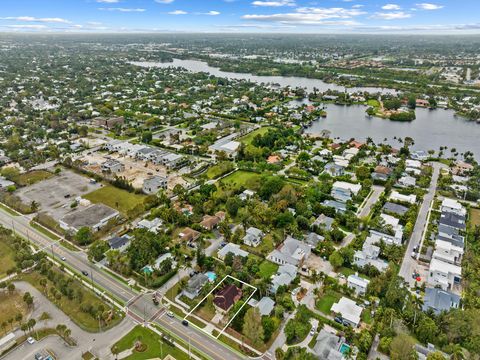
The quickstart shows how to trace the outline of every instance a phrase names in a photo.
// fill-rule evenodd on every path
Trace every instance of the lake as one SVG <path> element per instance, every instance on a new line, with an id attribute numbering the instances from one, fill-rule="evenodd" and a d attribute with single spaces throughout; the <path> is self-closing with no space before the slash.
<path id="1" fill-rule="evenodd" d="M 455 147 L 459 153 L 467 151 L 474 153 L 476 158 L 480 160 L 480 125 L 460 117 L 454 117 L 454 111 L 441 109 L 431 110 L 420 108 L 416 109 L 416 120 L 409 122 L 395 122 L 374 117 L 368 118 L 365 113 L 366 107 L 361 105 L 344 106 L 331 104 L 326 104 L 327 117 L 316 120 L 306 132 L 319 132 L 324 129 L 330 130 L 333 137 L 344 139 L 354 138 L 361 140 L 371 137 L 376 143 L 381 142 L 386 138 L 391 145 L 398 148 L 402 145 L 392 137 L 411 137 L 415 140 L 414 149 L 423 150 L 438 150 L 440 146 Z M 215 76 L 233 79 L 243 79 L 258 83 L 277 83 L 282 86 L 304 87 L 311 92 L 315 86 L 319 91 L 334 90 L 344 91 L 346 87 L 326 83 L 320 80 L 297 77 L 267 76 L 259 76 L 250 74 L 226 72 L 210 66 L 203 61 L 174 59 L 174 61 L 169 63 L 153 62 L 131 62 L 131 64 L 143 67 L 156 67 L 160 68 L 181 67 L 193 72 L 206 72 Z M 346 88 L 350 92 L 361 91 L 390 93 L 396 90 L 366 87 L 364 88 Z M 298 105 L 302 104 L 306 100 L 299 100 Z"/>

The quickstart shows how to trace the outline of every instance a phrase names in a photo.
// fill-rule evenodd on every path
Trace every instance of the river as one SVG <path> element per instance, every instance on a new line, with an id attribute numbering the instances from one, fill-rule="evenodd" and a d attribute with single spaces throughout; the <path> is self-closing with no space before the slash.
<path id="1" fill-rule="evenodd" d="M 324 129 L 331 131 L 333 137 L 344 139 L 355 138 L 363 141 L 369 136 L 376 142 L 382 142 L 386 137 L 389 144 L 398 148 L 402 145 L 393 137 L 402 138 L 408 136 L 413 138 L 415 142 L 413 148 L 420 150 L 438 150 L 441 145 L 449 148 L 456 148 L 459 153 L 470 151 L 475 155 L 476 159 L 480 159 L 480 125 L 460 117 L 454 117 L 454 111 L 441 109 L 431 110 L 420 108 L 416 109 L 416 120 L 409 122 L 398 122 L 365 116 L 366 107 L 361 105 L 342 106 L 331 104 L 326 104 L 327 117 L 316 120 L 306 132 L 319 132 Z M 173 59 L 175 61 L 167 63 L 155 62 L 131 62 L 131 64 L 143 67 L 157 67 L 161 68 L 174 67 L 182 67 L 193 72 L 206 72 L 215 76 L 233 79 L 243 79 L 258 83 L 277 83 L 283 86 L 304 87 L 311 92 L 315 86 L 319 91 L 334 90 L 344 91 L 345 87 L 326 83 L 320 80 L 299 77 L 261 76 L 241 73 L 225 72 L 213 67 L 202 61 Z M 366 87 L 364 88 L 348 88 L 349 92 L 361 91 L 390 93 L 396 90 Z M 448 149 L 446 155 L 451 154 Z M 298 104 L 304 103 L 299 100 Z"/>

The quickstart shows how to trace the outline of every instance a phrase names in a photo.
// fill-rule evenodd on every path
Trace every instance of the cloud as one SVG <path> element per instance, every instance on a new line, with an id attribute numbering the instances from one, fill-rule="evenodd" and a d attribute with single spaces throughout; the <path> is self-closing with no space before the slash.
<path id="1" fill-rule="evenodd" d="M 284 0 L 270 1 L 266 1 L 256 0 L 258 1 L 253 1 L 252 4 L 253 6 L 262 7 L 273 7 L 292 6 L 296 6 L 296 5 L 295 1 L 291 0 Z"/>
<path id="2" fill-rule="evenodd" d="M 332 8 L 313 8 L 304 7 L 295 9 L 295 12 L 288 13 L 266 14 L 251 14 L 243 15 L 242 18 L 247 20 L 280 22 L 286 24 L 301 24 L 334 25 L 332 19 L 350 19 L 354 17 L 366 14 L 367 13 L 358 9 Z M 350 20 L 346 21 L 334 21 L 339 25 L 349 25 L 358 24 L 357 22 Z"/>
<path id="3" fill-rule="evenodd" d="M 174 2 L 174 0 L 153 0 L 157 3 L 162 4 L 170 4 Z"/>
<path id="4" fill-rule="evenodd" d="M 109 11 L 126 12 L 145 12 L 146 10 L 147 9 L 139 8 L 125 8 L 117 7 L 115 8 L 98 8 L 98 10 L 105 11 Z"/>
<path id="5" fill-rule="evenodd" d="M 61 18 L 39 18 L 28 16 L 22 16 L 18 17 L 1 17 L 0 20 L 10 20 L 24 22 L 36 22 L 55 23 L 71 23 L 71 21 Z"/>
<path id="6" fill-rule="evenodd" d="M 168 12 L 168 14 L 173 15 L 182 15 L 189 14 L 186 11 L 182 10 L 173 10 L 175 11 Z"/>
<path id="7" fill-rule="evenodd" d="M 399 10 L 402 8 L 399 5 L 395 4 L 387 4 L 381 7 L 383 8 L 381 9 L 386 10 Z"/>
<path id="8" fill-rule="evenodd" d="M 44 25 L 36 24 L 38 25 L 30 24 L 24 24 L 20 25 L 6 25 L 5 27 L 13 29 L 24 29 L 39 30 L 49 28 L 45 25 Z"/>
<path id="9" fill-rule="evenodd" d="M 439 5 L 430 3 L 417 3 L 416 6 L 418 9 L 425 10 L 438 10 L 444 8 L 444 6 L 443 5 Z"/>
<path id="10" fill-rule="evenodd" d="M 203 13 L 203 15 L 216 16 L 221 14 L 221 13 L 217 11 L 212 10 L 206 13 Z"/>
<path id="11" fill-rule="evenodd" d="M 404 11 L 399 11 L 395 12 L 378 12 L 371 16 L 371 18 L 386 20 L 393 20 L 410 18 L 411 14 L 403 12 Z"/>
<path id="12" fill-rule="evenodd" d="M 97 3 L 117 3 L 120 1 L 118 0 L 96 0 Z"/>

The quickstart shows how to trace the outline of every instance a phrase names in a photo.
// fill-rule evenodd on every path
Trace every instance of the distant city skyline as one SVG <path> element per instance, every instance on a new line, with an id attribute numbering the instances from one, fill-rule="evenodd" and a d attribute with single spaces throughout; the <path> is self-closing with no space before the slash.
<path id="1" fill-rule="evenodd" d="M 0 32 L 72 32 L 81 33 L 104 32 L 254 32 L 299 33 L 408 33 L 445 34 L 480 34 L 480 0 L 438 0 L 433 1 L 415 0 L 321 0 L 317 1 L 305 0 L 2 0 L 0 11 Z"/>

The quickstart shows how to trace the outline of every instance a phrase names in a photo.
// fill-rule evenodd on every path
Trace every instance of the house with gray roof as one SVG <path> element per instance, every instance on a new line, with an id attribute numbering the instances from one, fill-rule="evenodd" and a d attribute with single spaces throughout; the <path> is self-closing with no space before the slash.
<path id="1" fill-rule="evenodd" d="M 276 302 L 269 297 L 263 297 L 260 301 L 254 300 L 256 299 L 251 299 L 248 303 L 250 306 L 258 308 L 259 312 L 261 316 L 269 316 L 273 310 Z"/>
<path id="2" fill-rule="evenodd" d="M 315 345 L 313 349 L 314 353 L 318 356 L 319 359 L 332 360 L 340 360 L 345 359 L 343 355 L 340 351 L 341 344 L 345 341 L 340 337 L 322 328 L 317 336 Z"/>
<path id="3" fill-rule="evenodd" d="M 270 290 L 274 295 L 280 286 L 286 286 L 290 285 L 292 281 L 296 278 L 297 274 L 297 269 L 295 266 L 288 264 L 279 267 L 276 274 L 272 277 L 272 284 Z"/>
<path id="4" fill-rule="evenodd" d="M 402 216 L 408 211 L 408 207 L 398 204 L 390 202 L 386 202 L 383 207 L 383 211 L 397 215 Z"/>
<path id="5" fill-rule="evenodd" d="M 166 189 L 167 187 L 168 179 L 167 177 L 159 176 L 152 176 L 144 180 L 143 184 L 142 189 L 145 194 L 155 194 L 161 189 Z"/>
<path id="6" fill-rule="evenodd" d="M 267 256 L 267 260 L 271 261 L 277 264 L 282 265 L 289 264 L 297 267 L 301 265 L 309 256 L 311 252 L 311 247 L 303 242 L 292 237 L 288 236 L 287 238 L 281 246 L 274 250 Z"/>
<path id="7" fill-rule="evenodd" d="M 422 307 L 422 311 L 427 311 L 431 308 L 437 315 L 444 311 L 448 311 L 453 308 L 456 309 L 460 307 L 460 303 L 461 297 L 448 291 L 437 288 L 426 288 L 425 290 L 424 303 Z"/>
<path id="8" fill-rule="evenodd" d="M 325 230 L 329 231 L 332 229 L 332 225 L 334 221 L 334 219 L 325 215 L 326 214 L 320 214 L 317 218 L 312 224 L 312 226 L 317 226 L 321 227 L 323 226 Z"/>
<path id="9" fill-rule="evenodd" d="M 240 249 L 240 245 L 232 243 L 227 243 L 225 246 L 218 251 L 218 258 L 222 260 L 224 260 L 226 255 L 231 252 L 234 256 L 247 257 L 249 253 L 247 251 Z"/>
<path id="10" fill-rule="evenodd" d="M 336 212 L 342 213 L 346 212 L 347 208 L 346 204 L 345 203 L 334 200 L 325 200 L 322 204 L 323 206 L 330 207 L 334 208 Z"/>
<path id="11" fill-rule="evenodd" d="M 207 276 L 203 273 L 199 273 L 190 278 L 184 290 L 183 291 L 183 295 L 190 299 L 193 299 L 197 297 L 202 289 L 209 280 Z"/>
<path id="12" fill-rule="evenodd" d="M 354 256 L 354 265 L 355 265 L 361 268 L 367 265 L 370 265 L 376 268 L 381 272 L 385 271 L 388 267 L 388 262 L 381 259 L 379 259 L 380 249 L 378 246 L 370 244 L 366 241 L 363 246 L 361 250 L 355 251 Z"/>
<path id="13" fill-rule="evenodd" d="M 259 229 L 254 227 L 251 227 L 246 230 L 246 233 L 243 239 L 243 243 L 248 246 L 255 247 L 259 246 L 264 236 L 264 232 Z"/>

